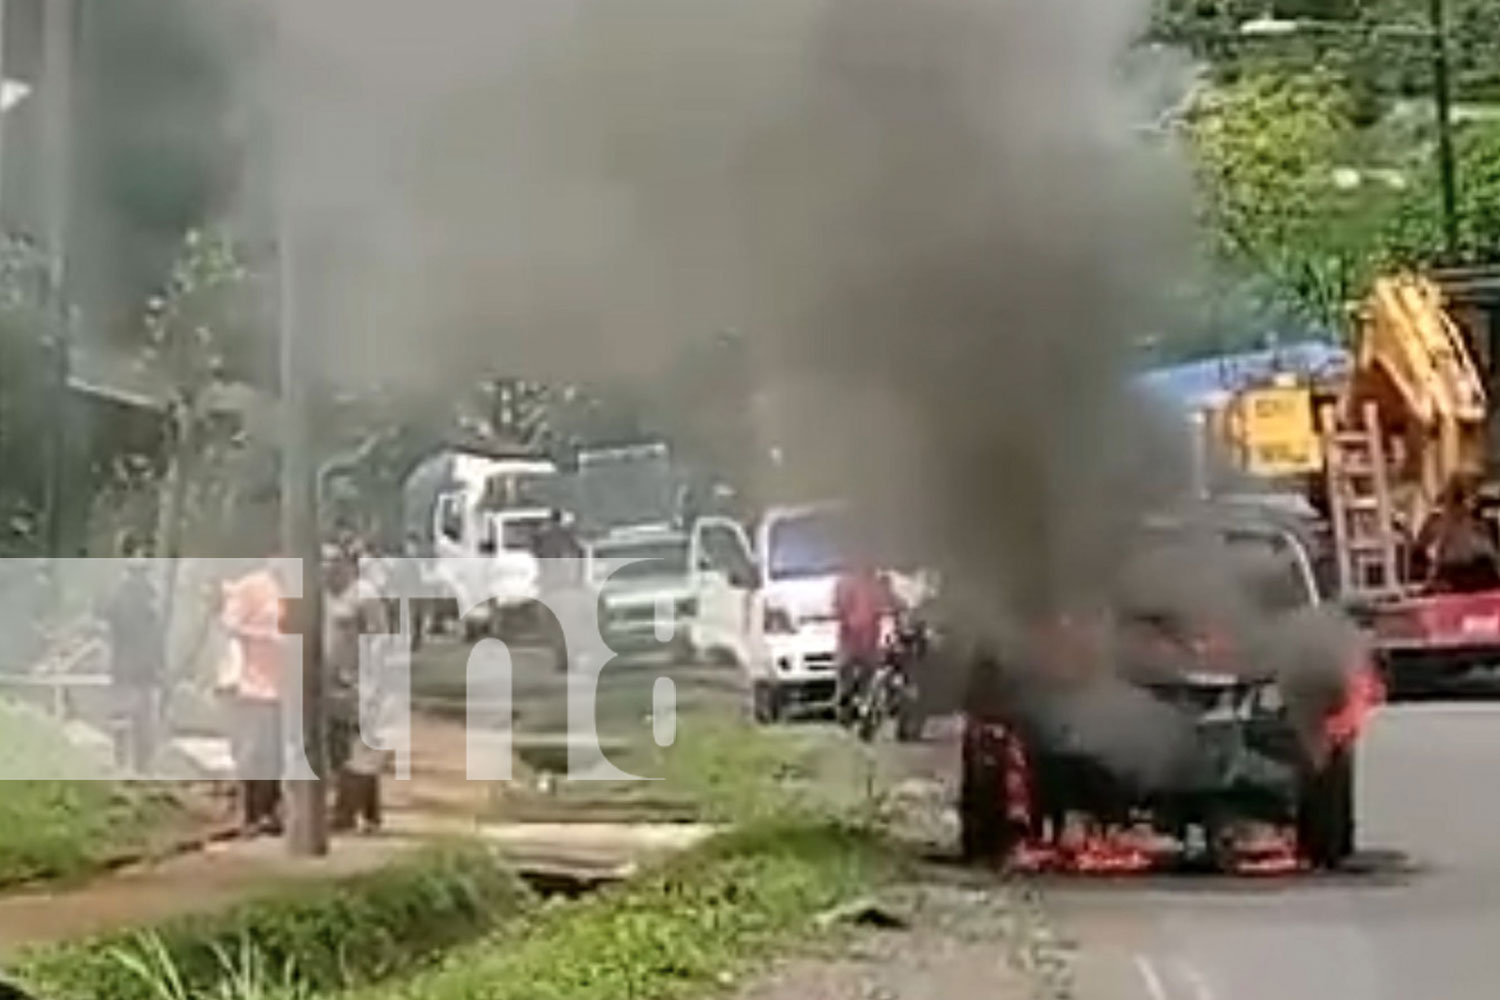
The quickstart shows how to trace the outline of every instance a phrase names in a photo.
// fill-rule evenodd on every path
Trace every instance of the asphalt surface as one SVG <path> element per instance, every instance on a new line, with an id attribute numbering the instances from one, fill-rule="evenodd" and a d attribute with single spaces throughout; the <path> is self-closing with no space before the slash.
<path id="1" fill-rule="evenodd" d="M 1365 736 L 1358 765 L 1359 873 L 1256 880 L 1205 877 L 1105 883 L 1053 882 L 1046 895 L 1063 931 L 1077 940 L 1077 997 L 1084 1000 L 1489 1000 L 1500 993 L 1500 719 L 1500 704 L 1425 705 L 1385 708 Z"/>

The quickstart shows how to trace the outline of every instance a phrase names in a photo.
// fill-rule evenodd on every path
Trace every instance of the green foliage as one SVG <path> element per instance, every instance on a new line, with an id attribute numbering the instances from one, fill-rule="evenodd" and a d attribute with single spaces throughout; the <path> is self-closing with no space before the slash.
<path id="1" fill-rule="evenodd" d="M 250 984 L 265 988 L 279 1000 L 291 988 L 319 991 L 341 989 L 409 970 L 439 952 L 489 931 L 532 906 L 532 893 L 483 848 L 458 845 L 432 849 L 378 871 L 322 886 L 287 889 L 217 915 L 178 920 L 150 930 L 51 949 L 26 957 L 15 970 L 18 979 L 34 987 L 36 994 L 64 1000 L 251 1000 Z"/>
<path id="2" fill-rule="evenodd" d="M 175 393 L 192 402 L 221 375 L 225 362 L 221 343 L 235 323 L 237 310 L 243 310 L 244 287 L 251 277 L 228 236 L 221 232 L 206 232 L 194 229 L 184 236 L 180 254 L 173 265 L 164 292 L 148 301 L 145 322 L 148 358 L 164 365 Z"/>
<path id="3" fill-rule="evenodd" d="M 1331 319 L 1348 289 L 1339 272 L 1347 265 L 1340 227 L 1331 225 L 1342 211 L 1332 172 L 1350 146 L 1352 135 L 1344 94 L 1333 80 L 1325 76 L 1296 77 L 1259 75 L 1216 89 L 1199 102 L 1189 126 L 1200 184 L 1203 215 L 1218 254 L 1270 275 L 1321 319 Z"/>
<path id="4" fill-rule="evenodd" d="M 863 891 L 896 871 L 896 862 L 877 840 L 839 826 L 759 825 L 722 837 L 623 884 L 577 902 L 546 911 L 519 940 L 482 944 L 456 951 L 439 969 L 355 995 L 362 1000 L 635 1000 L 698 995 L 718 981 L 808 930 L 812 917 Z"/>
<path id="5" fill-rule="evenodd" d="M 276 488 L 274 440 L 265 414 L 257 412 L 255 395 L 241 392 L 234 404 L 226 406 L 225 375 L 238 367 L 230 352 L 256 337 L 257 276 L 244 265 L 232 240 L 224 232 L 190 230 L 162 292 L 147 303 L 142 361 L 158 373 L 169 397 L 170 423 L 163 481 L 152 481 L 158 466 L 148 455 L 125 461 L 105 495 L 116 509 L 129 490 L 161 490 L 161 551 L 165 555 L 184 553 L 196 556 L 238 554 L 231 541 L 255 533 L 251 526 L 274 523 Z"/>
<path id="6" fill-rule="evenodd" d="M 1240 62 L 1272 59 L 1304 66 L 1334 62 L 1355 71 L 1359 86 L 1386 100 L 1398 97 L 1419 97 L 1432 94 L 1433 78 L 1430 44 L 1421 34 L 1430 25 L 1428 0 L 1224 0 L 1156 0 L 1148 35 L 1155 40 L 1181 45 L 1214 62 L 1221 71 L 1233 72 Z M 1459 101 L 1488 102 L 1500 101 L 1500 6 L 1490 0 L 1446 0 L 1454 95 Z M 1316 22 L 1325 28 L 1294 38 L 1263 40 L 1243 37 L 1238 30 L 1244 24 L 1269 12 L 1280 18 Z"/>
<path id="7" fill-rule="evenodd" d="M 1317 21 L 1324 27 L 1285 37 L 1249 39 L 1239 34 L 1239 25 L 1268 13 L 1267 5 L 1236 0 L 1163 0 L 1155 10 L 1153 37 L 1187 45 L 1212 62 L 1215 83 L 1201 94 L 1188 123 L 1205 227 L 1218 261 L 1273 288 L 1273 295 L 1321 326 L 1342 326 L 1346 304 L 1362 295 L 1373 275 L 1401 266 L 1422 267 L 1451 259 L 1444 240 L 1430 103 L 1432 74 L 1430 47 L 1421 35 L 1428 22 L 1426 0 L 1280 1 L 1269 8 L 1276 17 Z M 1500 250 L 1496 229 L 1500 191 L 1496 178 L 1500 133 L 1493 125 L 1460 122 L 1455 129 L 1458 153 L 1460 261 L 1492 262 Z M 1457 99 L 1483 97 L 1485 72 L 1500 82 L 1500 4 L 1449 0 L 1452 50 L 1460 79 Z"/>
<path id="8" fill-rule="evenodd" d="M 119 964 L 150 992 L 151 1000 L 306 1000 L 312 993 L 298 976 L 295 963 L 287 963 L 277 975 L 273 973 L 262 953 L 248 937 L 243 939 L 237 952 L 215 944 L 213 951 L 221 973 L 213 988 L 205 992 L 192 989 L 182 976 L 174 959 L 158 935 L 146 935 L 136 948 L 119 948 L 113 953 Z"/>
<path id="9" fill-rule="evenodd" d="M 0 886 L 35 880 L 65 878 L 88 874 L 124 855 L 144 850 L 154 833 L 179 815 L 176 799 L 142 783 L 109 781 L 106 763 L 90 757 L 71 744 L 51 720 L 24 706 L 0 705 L 0 772 L 33 780 L 5 781 L 0 799 Z M 87 774 L 99 780 L 75 780 Z"/>
<path id="10" fill-rule="evenodd" d="M 829 818 L 849 815 L 858 803 L 839 800 L 832 790 L 858 791 L 858 780 L 821 782 L 816 779 L 840 769 L 839 778 L 848 778 L 858 769 L 850 759 L 859 752 L 853 743 L 832 743 L 818 734 L 803 734 L 794 729 L 757 727 L 747 722 L 708 716 L 683 721 L 675 745 L 661 750 L 659 771 L 667 788 L 691 802 L 701 820 L 746 824 L 778 817 Z"/>

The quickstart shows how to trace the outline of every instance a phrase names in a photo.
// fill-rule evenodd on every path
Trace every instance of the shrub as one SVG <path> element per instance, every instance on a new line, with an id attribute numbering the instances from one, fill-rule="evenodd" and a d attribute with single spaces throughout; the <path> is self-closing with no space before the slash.
<path id="1" fill-rule="evenodd" d="M 360 1000 L 596 1000 L 664 998 L 696 992 L 808 928 L 811 917 L 868 888 L 891 870 L 894 862 L 878 842 L 859 832 L 832 825 L 807 826 L 779 824 L 724 835 L 637 878 L 587 898 L 546 912 L 521 936 L 496 947 L 488 944 L 458 950 L 440 967 L 359 993 Z"/>
<path id="2" fill-rule="evenodd" d="M 308 990 L 331 990 L 374 981 L 430 959 L 433 955 L 492 930 L 507 919 L 525 911 L 535 898 L 528 888 L 482 847 L 452 844 L 423 851 L 378 871 L 317 886 L 287 889 L 215 915 L 178 919 L 160 926 L 49 949 L 25 957 L 15 974 L 38 995 L 61 1000 L 167 1000 L 222 996 L 225 983 L 243 971 L 242 963 L 226 962 L 226 956 L 249 955 L 257 968 L 275 970 Z"/>

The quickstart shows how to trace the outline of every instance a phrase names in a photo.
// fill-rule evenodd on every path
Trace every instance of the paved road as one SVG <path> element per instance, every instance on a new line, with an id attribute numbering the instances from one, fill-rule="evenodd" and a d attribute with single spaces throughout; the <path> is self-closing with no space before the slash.
<path id="1" fill-rule="evenodd" d="M 1068 884 L 1048 893 L 1062 924 L 1081 941 L 1078 997 L 1091 1000 L 1491 1000 L 1500 989 L 1500 705 L 1412 705 L 1388 709 L 1376 720 L 1363 746 L 1360 766 L 1361 849 L 1368 851 L 1373 874 L 1272 883 L 1210 879 L 1117 886 Z"/>

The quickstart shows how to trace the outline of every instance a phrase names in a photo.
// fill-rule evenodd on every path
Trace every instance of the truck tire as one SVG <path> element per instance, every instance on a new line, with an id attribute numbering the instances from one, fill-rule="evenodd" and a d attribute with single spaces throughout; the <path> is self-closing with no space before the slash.
<path id="1" fill-rule="evenodd" d="M 1351 748 L 1340 748 L 1332 753 L 1322 769 L 1304 778 L 1298 820 L 1298 841 L 1307 860 L 1317 869 L 1335 870 L 1353 855 L 1355 847 L 1354 758 Z"/>
<path id="2" fill-rule="evenodd" d="M 964 860 L 974 862 L 998 859 L 1008 847 L 1008 835 L 1004 812 L 1004 777 L 1002 769 L 992 764 L 966 762 L 962 773 L 959 808 L 961 854 Z"/>
<path id="3" fill-rule="evenodd" d="M 754 718 L 757 723 L 763 725 L 771 725 L 780 721 L 781 711 L 781 701 L 780 692 L 775 685 L 763 682 L 754 684 L 752 693 Z"/>

